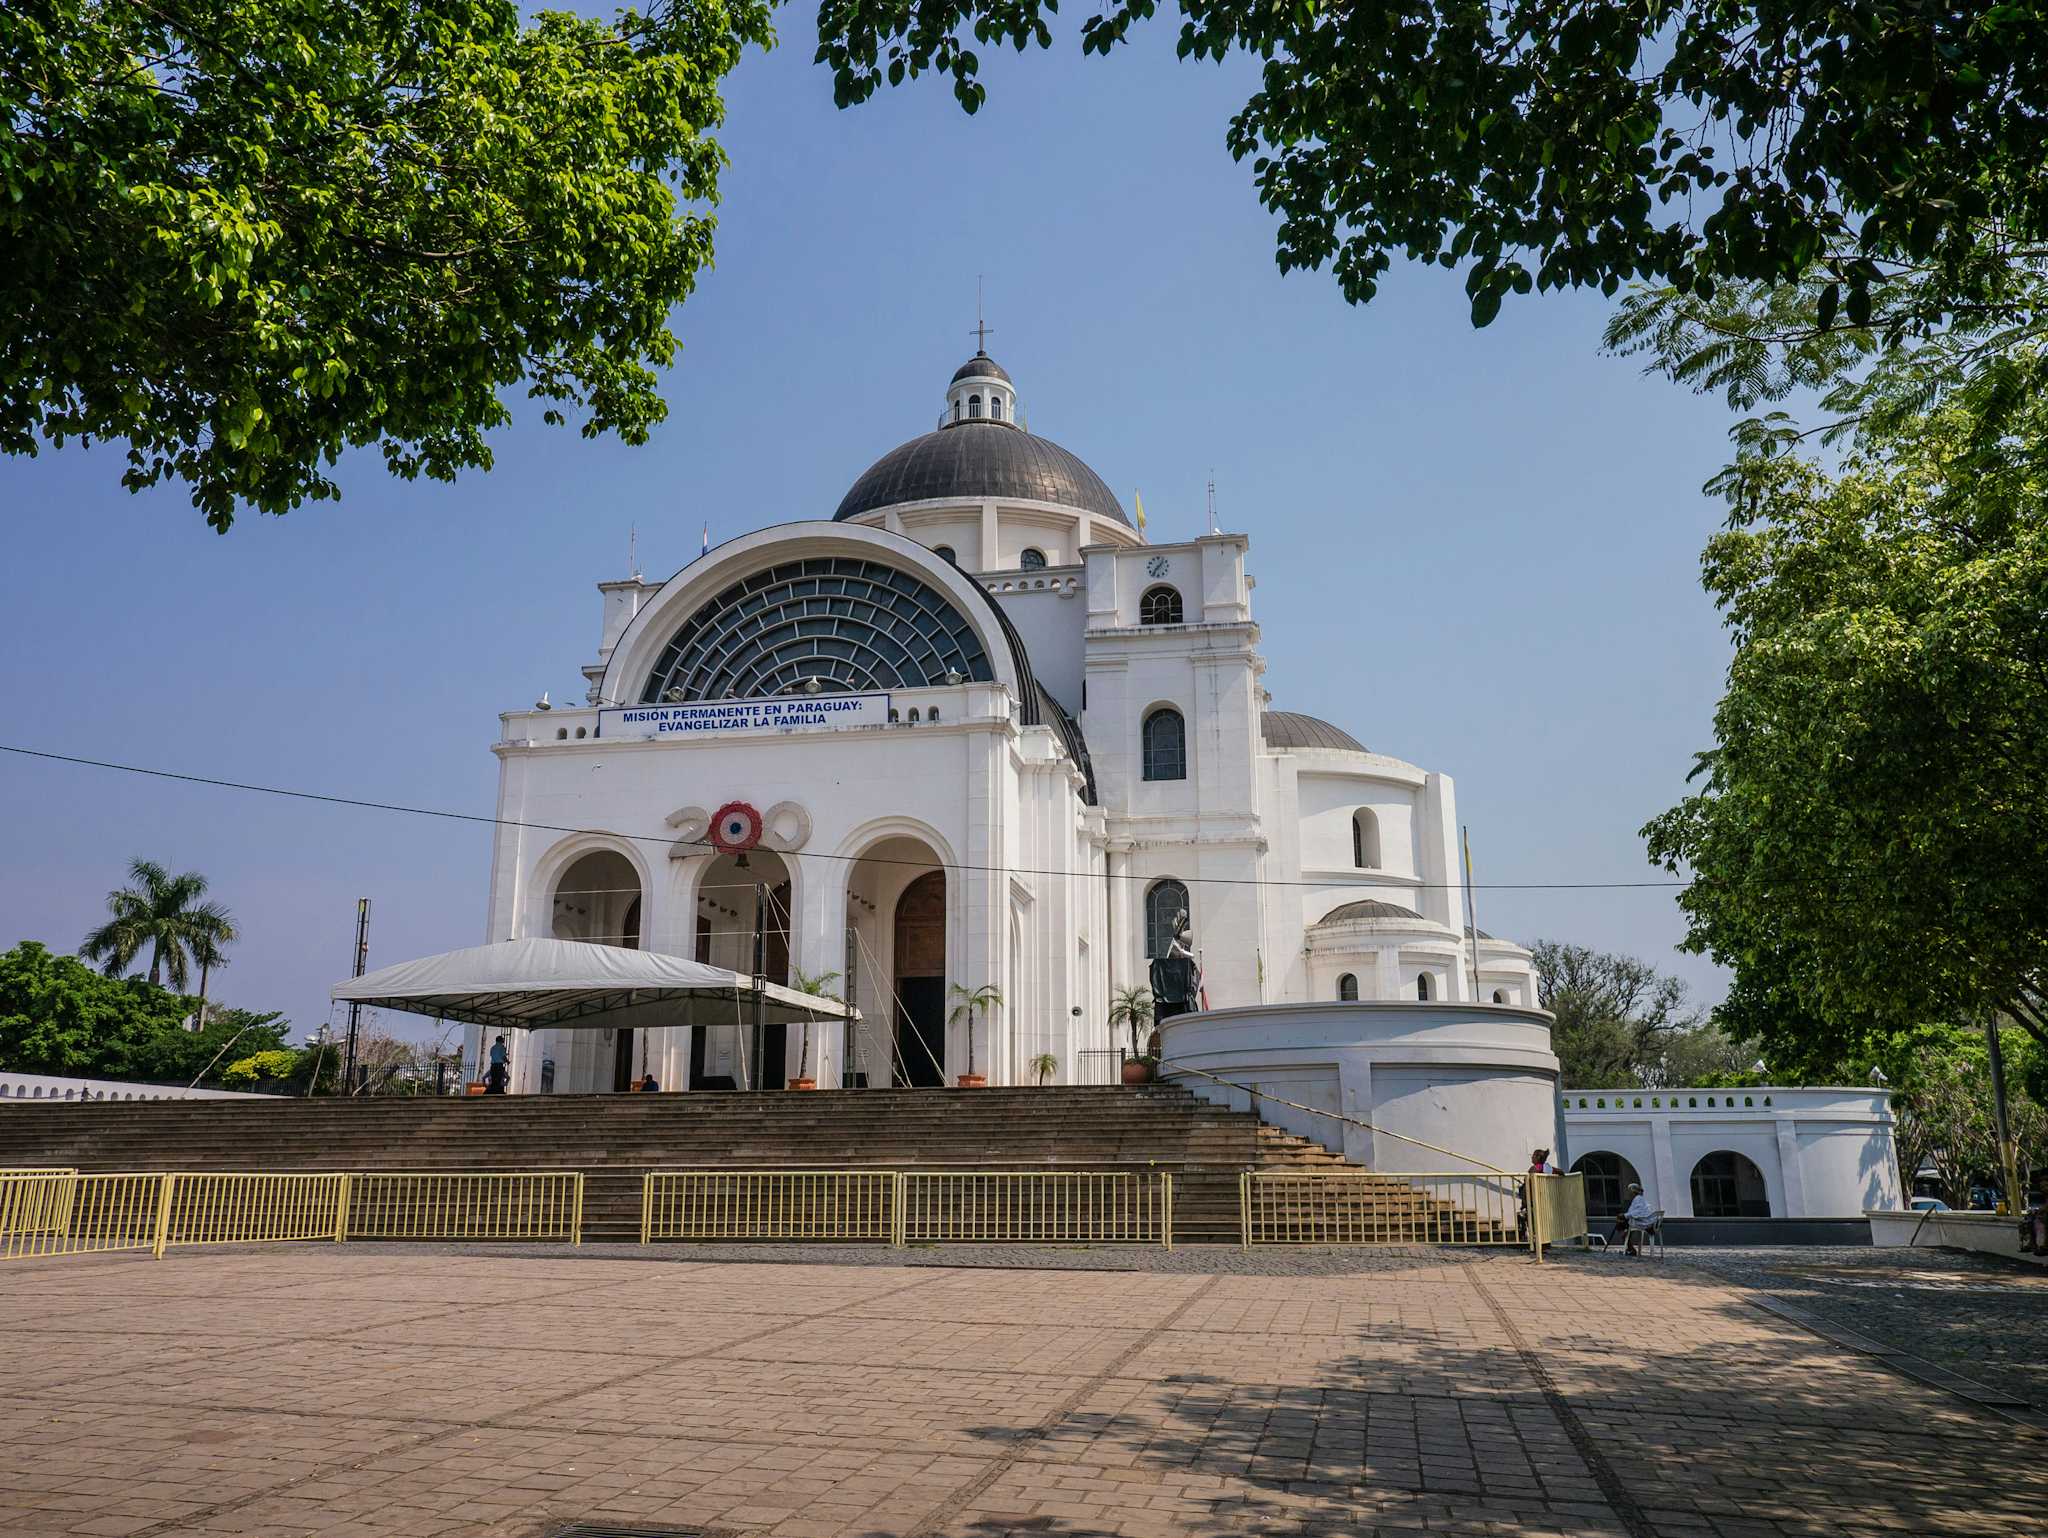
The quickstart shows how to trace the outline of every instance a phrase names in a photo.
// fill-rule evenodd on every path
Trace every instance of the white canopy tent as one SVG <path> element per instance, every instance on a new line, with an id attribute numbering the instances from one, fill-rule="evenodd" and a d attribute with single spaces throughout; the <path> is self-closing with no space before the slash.
<path id="1" fill-rule="evenodd" d="M 330 992 L 335 1001 L 412 1012 L 501 1030 L 658 1028 L 692 1026 L 734 1027 L 757 1019 L 766 1024 L 859 1020 L 859 1010 L 837 999 L 808 993 L 677 956 L 602 944 L 552 939 L 524 939 L 453 951 L 386 967 L 336 985 Z"/>

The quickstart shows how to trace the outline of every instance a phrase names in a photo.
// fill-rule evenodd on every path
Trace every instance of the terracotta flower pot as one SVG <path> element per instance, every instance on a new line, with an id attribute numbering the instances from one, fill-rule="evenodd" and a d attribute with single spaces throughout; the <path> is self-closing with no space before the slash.
<path id="1" fill-rule="evenodd" d="M 802 1091 L 815 1090 L 818 1082 L 812 1077 L 792 1077 L 788 1082 L 788 1088 L 793 1091 Z"/>
<path id="2" fill-rule="evenodd" d="M 1122 1082 L 1127 1085 L 1137 1085 L 1152 1082 L 1155 1076 L 1155 1069 L 1152 1063 L 1136 1058 L 1125 1058 L 1122 1063 Z"/>
<path id="3" fill-rule="evenodd" d="M 985 1074 L 963 1072 L 957 1076 L 956 1087 L 969 1088 L 985 1087 L 987 1083 L 987 1078 Z"/>
<path id="4" fill-rule="evenodd" d="M 482 1095 L 487 1093 L 487 1085 L 480 1081 L 470 1081 L 465 1084 L 465 1095 Z"/>

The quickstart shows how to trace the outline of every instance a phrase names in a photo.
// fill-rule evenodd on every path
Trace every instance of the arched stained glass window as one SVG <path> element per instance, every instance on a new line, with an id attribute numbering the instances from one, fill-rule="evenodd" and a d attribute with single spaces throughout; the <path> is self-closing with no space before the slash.
<path id="1" fill-rule="evenodd" d="M 1043 570 L 1047 565 L 1047 559 L 1043 551 L 1034 547 L 1027 547 L 1021 552 L 1019 567 L 1024 570 Z"/>
<path id="2" fill-rule="evenodd" d="M 1149 960 L 1165 957 L 1175 932 L 1175 922 L 1179 914 L 1191 911 L 1188 888 L 1177 879 L 1168 878 L 1155 882 L 1145 893 L 1145 909 L 1146 954 Z"/>
<path id="3" fill-rule="evenodd" d="M 1337 996 L 1340 1001 L 1356 1001 L 1359 995 L 1357 975 L 1350 973 L 1345 973 L 1338 978 Z"/>
<path id="4" fill-rule="evenodd" d="M 1150 588 L 1141 596 L 1139 608 L 1140 623 L 1147 626 L 1177 624 L 1183 623 L 1183 605 L 1181 595 L 1177 589 L 1169 585 L 1162 584 Z"/>
<path id="5" fill-rule="evenodd" d="M 994 680 L 993 664 L 972 624 L 948 598 L 915 574 L 870 560 L 835 556 L 789 561 L 739 580 L 701 607 L 680 629 L 656 661 L 640 697 L 647 704 L 755 698 L 781 694 L 812 680 L 835 692 L 938 686 L 950 671 L 980 683 Z"/>
<path id="6" fill-rule="evenodd" d="M 1184 719 L 1177 710 L 1166 707 L 1154 711 L 1144 719 L 1142 730 L 1142 778 L 1147 781 L 1186 780 L 1187 762 Z"/>

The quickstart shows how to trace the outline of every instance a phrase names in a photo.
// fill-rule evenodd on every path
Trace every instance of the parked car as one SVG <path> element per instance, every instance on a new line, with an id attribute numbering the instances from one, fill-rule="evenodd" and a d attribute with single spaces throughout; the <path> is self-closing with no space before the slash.
<path id="1" fill-rule="evenodd" d="M 1929 1196 L 1920 1196 L 1912 1199 L 1911 1210 L 1918 1212 L 1944 1212 L 1953 1210 L 1941 1199 Z"/>

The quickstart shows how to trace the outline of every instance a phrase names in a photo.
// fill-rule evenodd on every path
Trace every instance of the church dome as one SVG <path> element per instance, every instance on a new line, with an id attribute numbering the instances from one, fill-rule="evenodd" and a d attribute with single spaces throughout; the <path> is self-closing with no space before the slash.
<path id="1" fill-rule="evenodd" d="M 1330 749 L 1366 753 L 1368 749 L 1347 732 L 1329 722 L 1306 714 L 1267 710 L 1261 717 L 1262 734 L 1267 747 L 1277 749 Z"/>
<path id="2" fill-rule="evenodd" d="M 839 522 L 889 506 L 922 500 L 999 498 L 1049 502 L 1130 524 L 1114 493 L 1092 469 L 1070 451 L 1010 423 L 983 419 L 954 422 L 897 447 L 871 465 L 846 494 L 833 517 Z"/>
<path id="3" fill-rule="evenodd" d="M 1050 503 L 1130 525 L 1117 498 L 1100 477 L 1075 454 L 1028 432 L 1011 375 L 980 350 L 954 373 L 947 390 L 947 405 L 938 430 L 907 442 L 876 461 L 851 487 L 833 516 L 841 522 L 887 507 L 921 501 L 1003 499 Z"/>
<path id="4" fill-rule="evenodd" d="M 952 383 L 960 383 L 971 378 L 993 378 L 1011 384 L 1011 376 L 983 352 L 978 352 L 975 356 L 962 365 L 952 377 Z"/>

